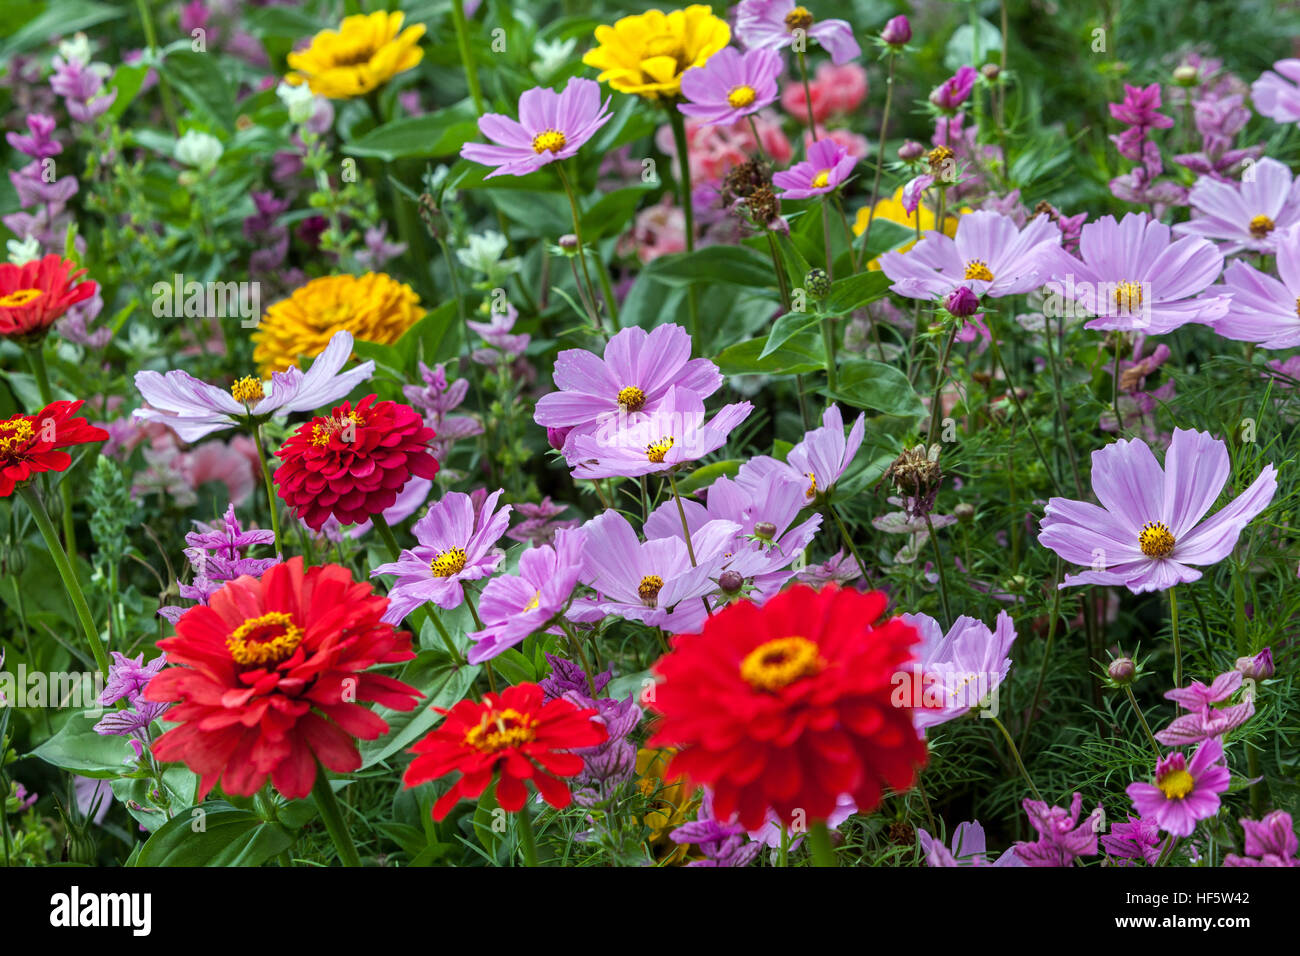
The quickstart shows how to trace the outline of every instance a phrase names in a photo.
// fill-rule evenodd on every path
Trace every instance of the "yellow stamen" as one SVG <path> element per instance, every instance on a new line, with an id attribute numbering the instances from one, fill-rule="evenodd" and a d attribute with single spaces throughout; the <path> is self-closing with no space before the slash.
<path id="1" fill-rule="evenodd" d="M 1130 313 L 1142 307 L 1144 300 L 1144 294 L 1142 283 L 1133 281 L 1125 281 L 1117 284 L 1114 294 L 1115 308 L 1121 313 Z"/>
<path id="2" fill-rule="evenodd" d="M 784 21 L 787 30 L 792 33 L 796 30 L 802 30 L 806 32 L 813 23 L 814 19 L 810 11 L 802 5 L 797 5 L 785 16 Z"/>
<path id="3" fill-rule="evenodd" d="M 994 276 L 989 269 L 987 263 L 979 259 L 975 259 L 968 263 L 965 268 L 964 277 L 969 280 L 980 280 L 991 282 L 994 280 Z"/>
<path id="4" fill-rule="evenodd" d="M 30 420 L 20 417 L 0 423 L 0 454 L 8 456 L 14 454 L 15 450 L 28 443 L 35 433 Z"/>
<path id="5" fill-rule="evenodd" d="M 1168 799 L 1183 799 L 1194 790 L 1195 783 L 1194 779 L 1190 773 L 1182 768 L 1167 773 L 1157 781 L 1157 786 Z"/>
<path id="6" fill-rule="evenodd" d="M 534 136 L 532 143 L 535 153 L 540 154 L 548 151 L 556 153 L 564 149 L 567 144 L 566 135 L 558 130 L 548 129 Z"/>
<path id="7" fill-rule="evenodd" d="M 803 637 L 792 636 L 769 640 L 758 646 L 743 659 L 740 666 L 741 677 L 752 686 L 760 690 L 777 691 L 804 677 L 815 675 L 825 667 L 825 661 L 821 658 L 817 644 Z"/>
<path id="8" fill-rule="evenodd" d="M 270 612 L 257 617 L 247 619 L 228 636 L 226 643 L 233 659 L 241 665 L 267 666 L 277 664 L 289 658 L 301 643 L 303 638 L 303 631 L 294 625 L 291 614 L 281 612 Z"/>
<path id="9" fill-rule="evenodd" d="M 260 379 L 250 376 L 246 376 L 235 381 L 230 390 L 233 397 L 238 401 L 246 405 L 250 405 L 263 399 L 264 395 L 263 385 Z"/>
<path id="10" fill-rule="evenodd" d="M 674 440 L 673 436 L 666 436 L 655 442 L 651 443 L 646 446 L 646 454 L 649 461 L 655 463 L 663 463 L 667 453 L 674 444 Z"/>
<path id="11" fill-rule="evenodd" d="M 466 731 L 463 741 L 464 745 L 487 753 L 494 753 L 502 750 L 521 746 L 533 740 L 538 722 L 510 707 L 502 711 L 492 711 L 483 715 L 479 724 Z"/>
<path id="12" fill-rule="evenodd" d="M 638 587 L 638 593 L 643 604 L 647 607 L 653 608 L 657 606 L 657 597 L 664 585 L 663 579 L 657 575 L 648 575 L 643 577 Z"/>
<path id="13" fill-rule="evenodd" d="M 21 289 L 0 297 L 0 307 L 19 307 L 24 306 L 43 295 L 43 290 L 32 288 Z"/>
<path id="14" fill-rule="evenodd" d="M 1264 238 L 1274 230 L 1275 224 L 1271 218 L 1265 215 L 1257 215 L 1250 220 L 1249 229 L 1253 237 L 1259 239 Z"/>
<path id="15" fill-rule="evenodd" d="M 830 169 L 822 169 L 814 178 L 811 184 L 813 188 L 826 188 L 829 184 Z"/>
<path id="16" fill-rule="evenodd" d="M 448 577 L 459 572 L 464 569 L 467 558 L 466 552 L 460 548 L 453 548 L 437 555 L 430 563 L 432 573 L 438 577 Z"/>
<path id="17" fill-rule="evenodd" d="M 1175 539 L 1167 526 L 1161 522 L 1149 522 L 1144 525 L 1139 534 L 1139 544 L 1144 555 L 1154 558 L 1164 558 L 1173 552 L 1175 544 Z"/>
<path id="18" fill-rule="evenodd" d="M 537 590 L 529 601 L 522 610 L 521 613 L 526 613 L 538 608 L 540 603 L 540 590 Z"/>
<path id="19" fill-rule="evenodd" d="M 756 100 L 756 93 L 754 89 L 747 85 L 741 85 L 732 89 L 729 93 L 727 99 L 729 105 L 733 108 L 742 108 L 750 105 Z"/>
<path id="20" fill-rule="evenodd" d="M 816 497 L 818 491 L 818 487 L 815 474 L 811 471 L 804 474 L 810 480 L 810 485 L 805 493 L 805 497 L 810 500 Z"/>
<path id="21" fill-rule="evenodd" d="M 625 386 L 618 391 L 617 402 L 625 411 L 630 412 L 638 411 L 644 407 L 646 400 L 644 391 L 636 386 Z"/>

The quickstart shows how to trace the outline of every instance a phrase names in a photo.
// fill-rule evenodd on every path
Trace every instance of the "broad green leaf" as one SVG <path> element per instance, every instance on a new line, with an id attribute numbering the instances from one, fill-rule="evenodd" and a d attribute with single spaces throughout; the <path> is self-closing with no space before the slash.
<path id="1" fill-rule="evenodd" d="M 477 139 L 478 130 L 471 104 L 463 102 L 454 106 L 420 116 L 399 118 L 371 130 L 342 148 L 345 153 L 356 156 L 372 157 L 387 161 L 414 158 L 434 158 L 456 154 L 463 143 Z"/>
<path id="2" fill-rule="evenodd" d="M 226 73 L 215 66 L 213 55 L 185 50 L 171 52 L 163 61 L 161 68 L 164 75 L 186 100 L 199 112 L 205 114 L 227 130 L 233 130 L 235 114 L 235 92 L 228 79 Z"/>
<path id="3" fill-rule="evenodd" d="M 389 732 L 375 741 L 359 741 L 363 768 L 374 765 L 409 747 L 443 718 L 433 707 L 448 708 L 463 699 L 479 670 L 478 666 L 453 664 L 444 650 L 420 651 L 415 660 L 409 662 L 397 678 L 417 688 L 424 694 L 413 711 L 403 712 L 377 706 L 374 711 L 389 724 Z"/>
<path id="4" fill-rule="evenodd" d="M 775 287 L 775 278 L 770 258 L 745 247 L 717 245 L 687 252 L 664 255 L 654 260 L 644 271 L 659 280 L 673 285 L 686 285 L 698 282 L 706 285 L 710 283 L 746 286 L 760 288 Z"/>
<path id="5" fill-rule="evenodd" d="M 711 463 L 695 470 L 684 478 L 677 481 L 678 490 L 683 494 L 689 494 L 699 489 L 710 485 L 720 477 L 734 477 L 738 472 L 740 467 L 743 462 L 739 460 L 724 460 Z"/>
<path id="6" fill-rule="evenodd" d="M 819 335 L 810 331 L 804 331 L 789 339 L 780 349 L 765 358 L 761 358 L 766 339 L 753 339 L 740 342 L 725 349 L 714 359 L 724 375 L 749 374 L 789 375 L 810 373 L 824 368 L 825 355 Z"/>
<path id="7" fill-rule="evenodd" d="M 884 297 L 888 294 L 891 281 L 882 271 L 867 271 L 834 281 L 827 302 L 827 308 L 833 314 L 846 314 Z"/>
<path id="8" fill-rule="evenodd" d="M 268 823 L 252 812 L 236 808 L 222 801 L 211 801 L 175 817 L 155 832 L 144 845 L 136 861 L 138 867 L 203 866 L 257 866 L 287 849 L 293 844 L 293 838 L 283 827 Z"/>
<path id="9" fill-rule="evenodd" d="M 103 713 L 86 712 L 74 715 L 55 735 L 35 749 L 31 754 L 61 769 L 84 776 L 102 779 L 117 778 L 126 772 L 135 754 L 125 737 L 99 735 L 92 728 L 103 717 Z"/>
<path id="10" fill-rule="evenodd" d="M 805 312 L 790 312 L 782 315 L 774 322 L 758 359 L 763 359 L 770 355 L 796 335 L 808 329 L 816 327 L 821 318 L 820 314 Z"/>
<path id="11" fill-rule="evenodd" d="M 822 390 L 831 398 L 861 409 L 871 409 L 902 417 L 918 417 L 924 414 L 924 409 L 918 396 L 903 372 L 893 366 L 869 360 L 853 360 L 842 364 L 838 370 L 836 390 Z"/>

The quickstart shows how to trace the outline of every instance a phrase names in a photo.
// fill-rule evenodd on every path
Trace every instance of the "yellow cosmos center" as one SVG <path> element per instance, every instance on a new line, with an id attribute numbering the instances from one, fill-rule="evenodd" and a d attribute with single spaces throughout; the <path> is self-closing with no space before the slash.
<path id="1" fill-rule="evenodd" d="M 927 161 L 930 166 L 941 166 L 946 162 L 955 158 L 955 153 L 951 147 L 943 145 L 932 148 L 927 154 Z"/>
<path id="2" fill-rule="evenodd" d="M 567 144 L 567 140 L 565 134 L 557 130 L 549 129 L 535 135 L 532 144 L 535 153 L 540 154 L 548 151 L 555 153 L 564 149 Z"/>
<path id="3" fill-rule="evenodd" d="M 1300 296 L 1298 296 L 1296 300 L 1296 312 L 1298 317 L 1300 317 Z"/>
<path id="4" fill-rule="evenodd" d="M 1168 772 L 1157 781 L 1157 786 L 1168 799 L 1184 799 L 1194 788 L 1195 780 L 1188 771 L 1181 769 Z"/>
<path id="5" fill-rule="evenodd" d="M 1167 526 L 1161 522 L 1149 522 L 1144 525 L 1139 534 L 1139 544 L 1144 555 L 1154 558 L 1163 558 L 1172 553 L 1175 545 L 1175 539 Z"/>
<path id="6" fill-rule="evenodd" d="M 0 297 L 0 307 L 19 307 L 24 306 L 43 295 L 43 290 L 32 288 L 21 289 Z"/>
<path id="7" fill-rule="evenodd" d="M 246 405 L 262 400 L 264 396 L 263 384 L 259 379 L 252 376 L 246 376 L 235 381 L 230 390 L 233 397 L 238 401 Z"/>
<path id="8" fill-rule="evenodd" d="M 226 643 L 232 657 L 238 664 L 261 666 L 273 665 L 289 658 L 303 641 L 303 631 L 294 625 L 290 614 L 282 612 L 272 612 L 248 619 L 228 636 Z"/>
<path id="9" fill-rule="evenodd" d="M 980 259 L 974 259 L 965 266 L 964 277 L 969 280 L 979 280 L 990 282 L 994 281 L 994 276 L 991 272 L 986 262 Z"/>
<path id="10" fill-rule="evenodd" d="M 512 708 L 499 711 L 494 710 L 484 714 L 479 724 L 466 731 L 463 742 L 465 746 L 487 753 L 494 753 L 526 744 L 535 739 L 538 722 Z"/>
<path id="11" fill-rule="evenodd" d="M 1257 215 L 1250 220 L 1249 229 L 1254 238 L 1261 239 L 1270 234 L 1275 229 L 1275 223 L 1271 218 L 1265 215 Z"/>
<path id="12" fill-rule="evenodd" d="M 540 590 L 537 590 L 527 604 L 523 608 L 521 613 L 526 613 L 538 608 L 540 603 Z"/>
<path id="13" fill-rule="evenodd" d="M 34 434 L 34 430 L 30 421 L 25 418 L 18 418 L 0 423 L 0 453 L 10 457 L 16 450 L 30 441 Z"/>
<path id="14" fill-rule="evenodd" d="M 1117 284 L 1114 295 L 1115 304 L 1117 311 L 1130 313 L 1142 307 L 1144 300 L 1144 294 L 1141 282 L 1125 281 Z"/>
<path id="15" fill-rule="evenodd" d="M 823 169 L 812 179 L 812 186 L 815 188 L 826 188 L 829 184 L 830 169 Z"/>
<path id="16" fill-rule="evenodd" d="M 778 691 L 802 678 L 819 673 L 825 666 L 825 661 L 821 658 L 817 644 L 803 637 L 793 636 L 765 641 L 742 659 L 740 667 L 741 677 L 757 690 Z"/>
<path id="17" fill-rule="evenodd" d="M 785 16 L 784 21 L 787 30 L 792 33 L 796 30 L 802 30 L 807 31 L 814 21 L 812 14 L 807 8 L 801 5 L 797 5 Z"/>
<path id="18" fill-rule="evenodd" d="M 647 575 L 642 578 L 638 588 L 638 593 L 643 604 L 652 608 L 657 606 L 657 597 L 665 583 L 659 575 Z"/>
<path id="19" fill-rule="evenodd" d="M 618 391 L 617 402 L 625 411 L 632 412 L 639 411 L 646 404 L 646 396 L 642 389 L 636 386 L 625 386 Z"/>
<path id="20" fill-rule="evenodd" d="M 742 108 L 751 104 L 756 100 L 756 93 L 754 89 L 747 85 L 739 85 L 731 90 L 728 95 L 727 100 L 729 105 L 734 108 Z"/>
<path id="21" fill-rule="evenodd" d="M 655 442 L 651 443 L 646 446 L 646 453 L 648 461 L 655 463 L 663 463 L 666 455 L 673 445 L 675 440 L 673 436 L 666 436 Z"/>
<path id="22" fill-rule="evenodd" d="M 466 552 L 460 548 L 453 548 L 439 554 L 431 560 L 430 567 L 433 574 L 438 577 L 448 577 L 459 572 L 464 569 L 467 558 Z"/>
<path id="23" fill-rule="evenodd" d="M 810 500 L 816 497 L 818 490 L 818 484 L 814 473 L 810 471 L 804 474 L 810 481 L 809 487 L 805 493 L 805 497 Z"/>

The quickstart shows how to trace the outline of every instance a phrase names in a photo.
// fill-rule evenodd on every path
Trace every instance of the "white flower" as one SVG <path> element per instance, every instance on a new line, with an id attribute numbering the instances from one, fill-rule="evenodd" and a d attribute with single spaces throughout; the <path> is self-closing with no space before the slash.
<path id="1" fill-rule="evenodd" d="M 58 46 L 58 53 L 66 63 L 75 63 L 84 66 L 90 62 L 92 53 L 87 35 L 82 32 L 77 32 L 72 39 L 61 42 Z"/>
<path id="2" fill-rule="evenodd" d="M 295 86 L 283 81 L 276 88 L 277 95 L 287 108 L 291 122 L 295 124 L 302 124 L 310 120 L 315 111 L 315 96 L 306 84 Z"/>
<path id="3" fill-rule="evenodd" d="M 223 152 L 222 144 L 215 136 L 195 130 L 189 130 L 177 141 L 174 151 L 174 157 L 180 162 L 186 165 L 205 170 L 210 169 L 216 164 Z"/>
<path id="4" fill-rule="evenodd" d="M 519 258 L 500 259 L 508 244 L 508 239 L 501 233 L 490 230 L 482 234 L 468 236 L 469 248 L 457 250 L 457 256 L 461 263 L 468 268 L 485 274 L 487 286 L 493 286 L 519 269 L 520 262 Z"/>
<path id="5" fill-rule="evenodd" d="M 27 263 L 41 258 L 41 246 L 39 240 L 34 236 L 28 236 L 25 240 L 10 239 L 7 243 L 9 261 L 16 266 L 21 266 Z"/>
<path id="6" fill-rule="evenodd" d="M 567 40 L 549 42 L 540 40 L 534 41 L 533 52 L 537 59 L 532 66 L 532 70 L 539 80 L 546 81 L 570 60 L 576 45 L 576 38 L 571 38 Z"/>

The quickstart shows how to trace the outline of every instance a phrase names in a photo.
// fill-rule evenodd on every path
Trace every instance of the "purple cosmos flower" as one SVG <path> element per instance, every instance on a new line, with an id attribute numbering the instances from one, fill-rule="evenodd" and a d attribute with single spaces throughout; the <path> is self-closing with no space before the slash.
<path id="1" fill-rule="evenodd" d="M 1159 827 L 1155 824 L 1131 815 L 1126 823 L 1118 823 L 1111 828 L 1111 832 L 1100 837 L 1101 845 L 1111 859 L 1121 866 L 1133 866 L 1135 861 L 1142 860 L 1147 866 L 1154 866 L 1159 861 L 1161 840 Z"/>
<path id="2" fill-rule="evenodd" d="M 1213 565 L 1229 554 L 1243 528 L 1270 504 L 1277 487 L 1275 466 L 1268 464 L 1248 489 L 1206 521 L 1201 521 L 1218 497 L 1229 475 L 1230 465 L 1226 445 L 1207 433 L 1176 429 L 1162 469 L 1148 445 L 1140 439 L 1118 441 L 1093 453 L 1092 486 L 1101 505 L 1053 497 L 1047 504 L 1038 540 L 1068 562 L 1092 567 L 1088 572 L 1066 576 L 1061 588 L 1082 584 L 1125 585 L 1134 593 L 1164 589 L 1201 578 L 1201 572 L 1188 565 Z"/>
<path id="3" fill-rule="evenodd" d="M 1266 71 L 1252 84 L 1251 91 L 1252 104 L 1257 111 L 1279 123 L 1300 123 L 1300 59 L 1284 59 L 1274 63 L 1272 70 Z"/>
<path id="4" fill-rule="evenodd" d="M 539 87 L 524 92 L 519 99 L 519 121 L 500 114 L 489 113 L 479 117 L 479 130 L 495 144 L 467 143 L 461 147 L 461 155 L 469 160 L 497 168 L 486 175 L 485 179 L 504 174 L 522 176 L 535 171 L 552 162 L 572 157 L 613 115 L 608 110 L 609 98 L 601 103 L 599 83 L 589 79 L 574 77 L 569 80 L 562 93 Z"/>
<path id="5" fill-rule="evenodd" d="M 738 39 L 748 49 L 762 48 L 775 50 L 794 45 L 801 37 L 797 31 L 802 31 L 802 35 L 815 40 L 828 51 L 834 64 L 839 65 L 858 57 L 861 51 L 849 23 L 839 19 L 816 20 L 808 9 L 792 0 L 742 0 L 736 8 L 735 32 Z M 796 48 L 803 50 L 806 42 Z"/>
<path id="6" fill-rule="evenodd" d="M 689 101 L 678 105 L 680 112 L 699 121 L 704 126 L 729 125 L 772 104 L 779 95 L 776 79 L 782 68 L 780 54 L 773 49 L 757 48 L 743 54 L 727 46 L 711 57 L 705 66 L 688 69 L 681 77 L 681 93 Z"/>
<path id="7" fill-rule="evenodd" d="M 828 194 L 841 185 L 856 166 L 857 161 L 843 145 L 831 139 L 818 139 L 808 148 L 807 159 L 796 164 L 788 170 L 775 173 L 772 177 L 772 183 L 781 189 L 781 199 L 804 199 Z"/>
<path id="8" fill-rule="evenodd" d="M 613 421 L 632 421 L 634 415 L 658 411 L 671 388 L 677 388 L 679 397 L 685 392 L 692 392 L 702 401 L 722 386 L 722 377 L 716 365 L 708 359 L 690 359 L 692 340 L 683 327 L 667 323 L 648 332 L 636 327 L 625 328 L 611 338 L 605 348 L 603 358 L 581 349 L 561 350 L 555 361 L 553 376 L 557 390 L 538 399 L 534 418 L 538 425 L 549 428 L 573 428 L 565 435 L 565 448 L 574 438 Z"/>
<path id="9" fill-rule="evenodd" d="M 263 383 L 243 378 L 231 392 L 203 382 L 178 369 L 169 372 L 141 371 L 135 375 L 136 388 L 152 407 L 135 410 L 135 418 L 159 422 L 169 427 L 185 442 L 194 442 L 209 434 L 245 423 L 251 417 L 254 421 L 296 412 L 311 411 L 342 399 L 359 383 L 370 378 L 374 370 L 374 361 L 367 360 L 349 371 L 340 372 L 353 351 L 353 336 L 345 331 L 338 331 L 305 374 L 294 367 L 272 374 L 269 393 L 263 397 Z M 244 400 L 237 399 L 232 391 L 244 395 Z"/>
<path id="10" fill-rule="evenodd" d="M 1300 179 L 1294 179 L 1288 166 L 1270 158 L 1263 158 L 1252 167 L 1253 176 L 1238 183 L 1228 183 L 1206 176 L 1200 177 L 1189 193 L 1188 202 L 1199 215 L 1191 220 L 1174 226 L 1175 233 L 1200 236 L 1220 241 L 1220 249 L 1225 256 L 1243 250 L 1272 253 L 1277 250 L 1281 232 L 1300 221 Z"/>
<path id="11" fill-rule="evenodd" d="M 1189 713 L 1177 717 L 1163 730 L 1154 735 L 1159 742 L 1170 747 L 1187 746 L 1221 736 L 1248 720 L 1255 712 L 1253 700 L 1249 694 L 1238 704 L 1220 708 L 1212 705 L 1229 699 L 1242 684 L 1244 677 L 1240 670 L 1234 670 L 1218 675 L 1209 687 L 1196 680 L 1187 687 L 1171 689 L 1163 696 L 1182 705 Z"/>
<path id="12" fill-rule="evenodd" d="M 725 445 L 731 432 L 754 410 L 750 402 L 726 405 L 707 421 L 695 393 L 686 391 L 679 402 L 677 389 L 672 387 L 659 407 L 653 412 L 607 420 L 596 432 L 572 435 L 565 443 L 573 464 L 573 478 L 632 477 L 666 471 L 704 457 Z"/>
<path id="13" fill-rule="evenodd" d="M 1223 267 L 1223 255 L 1206 239 L 1189 235 L 1173 242 L 1170 227 L 1144 214 L 1129 213 L 1118 223 L 1108 215 L 1082 227 L 1078 259 L 1063 250 L 1054 250 L 1048 291 L 1054 300 L 1069 300 L 1094 316 L 1084 327 L 1099 330 L 1143 331 L 1149 334 L 1164 334 L 1189 322 L 1212 324 L 1229 310 L 1228 297 L 1200 295 L 1215 281 Z"/>
<path id="14" fill-rule="evenodd" d="M 105 706 L 115 704 L 118 700 L 125 699 L 128 704 L 134 705 L 146 686 L 165 664 L 165 655 L 160 655 L 146 665 L 143 660 L 143 652 L 134 658 L 130 658 L 114 650 L 111 654 L 113 661 L 109 668 L 107 681 L 99 702 Z"/>
<path id="15" fill-rule="evenodd" d="M 803 480 L 806 504 L 833 495 L 834 486 L 848 469 L 863 441 L 865 430 L 865 413 L 860 413 L 846 439 L 841 410 L 833 403 L 823 413 L 822 426 L 806 433 L 803 439 L 790 450 L 784 463 L 769 456 L 756 456 L 740 468 L 736 481 L 753 494 L 761 492 L 765 476 L 776 471 Z"/>
<path id="16" fill-rule="evenodd" d="M 1243 819 L 1239 820 L 1244 832 L 1244 847 L 1242 856 L 1231 854 L 1225 855 L 1222 865 L 1237 867 L 1298 867 L 1300 863 L 1297 852 L 1300 847 L 1290 814 L 1276 809 L 1258 821 Z"/>
<path id="17" fill-rule="evenodd" d="M 914 723 L 919 731 L 948 722 L 979 706 L 991 694 L 996 694 L 1010 669 L 1009 650 L 1017 635 L 1010 614 L 1001 610 L 992 630 L 979 620 L 966 616 L 959 617 L 945 635 L 938 621 L 925 614 L 901 614 L 901 618 L 917 629 L 922 641 L 914 650 L 912 673 L 915 684 L 913 701 L 921 700 L 920 706 L 913 706 Z"/>
<path id="18" fill-rule="evenodd" d="M 1082 803 L 1082 794 L 1074 793 L 1069 811 L 1027 798 L 1021 803 L 1039 839 L 1031 842 L 1020 841 L 1015 846 L 1015 852 L 1023 864 L 1030 867 L 1058 867 L 1071 866 L 1077 857 L 1097 854 L 1098 850 L 1098 831 L 1103 812 L 1100 804 L 1086 819 L 1079 820 Z"/>
<path id="19" fill-rule="evenodd" d="M 698 811 L 696 821 L 687 823 L 673 830 L 668 836 L 674 843 L 698 845 L 707 859 L 689 862 L 687 866 L 720 867 L 747 867 L 760 853 L 764 844 L 750 839 L 745 829 L 737 822 L 720 822 L 713 813 L 711 800 L 707 792 Z"/>
<path id="20" fill-rule="evenodd" d="M 955 75 L 933 90 L 929 98 L 931 103 L 941 111 L 948 114 L 956 113 L 970 95 L 979 74 L 972 66 L 964 65 L 958 69 Z"/>
<path id="21" fill-rule="evenodd" d="M 1231 294 L 1231 310 L 1213 323 L 1214 330 L 1225 337 L 1236 340 L 1254 342 L 1268 349 L 1289 349 L 1300 345 L 1300 315 L 1296 306 L 1300 299 L 1300 225 L 1290 227 L 1278 236 L 1276 255 L 1277 279 L 1239 260 L 1229 264 L 1223 275 L 1223 284 L 1211 288 L 1210 292 Z"/>
<path id="22" fill-rule="evenodd" d="M 1223 763 L 1224 753 L 1222 742 L 1216 738 L 1207 741 L 1199 746 L 1189 762 L 1181 752 L 1158 759 L 1154 783 L 1134 782 L 1127 787 L 1126 791 L 1139 815 L 1164 831 L 1178 837 L 1190 836 L 1199 821 L 1216 815 L 1220 807 L 1220 794 L 1228 789 L 1231 774 Z"/>
<path id="23" fill-rule="evenodd" d="M 1047 216 L 1036 216 L 1021 230 L 1011 218 L 992 211 L 979 210 L 960 217 L 954 239 L 935 231 L 927 231 L 923 239 L 906 253 L 890 252 L 880 256 L 880 267 L 893 282 L 892 290 L 907 297 L 932 300 L 964 287 L 976 295 L 998 297 L 1029 292 L 1039 287 L 1050 263 L 1049 252 L 1059 248 L 1062 233 Z"/>
<path id="24" fill-rule="evenodd" d="M 759 829 L 748 831 L 748 836 L 753 840 L 763 844 L 774 851 L 779 851 L 782 843 L 783 825 L 775 810 L 769 809 L 767 813 L 767 820 Z M 828 829 L 836 830 L 853 815 L 858 812 L 856 804 L 850 795 L 842 794 L 837 798 L 835 808 L 825 820 Z M 792 851 L 798 848 L 803 840 L 803 836 L 791 834 L 792 838 L 787 844 L 787 851 Z"/>
<path id="25" fill-rule="evenodd" d="M 582 569 L 586 533 L 579 528 L 556 533 L 554 546 L 544 545 L 525 550 L 519 559 L 519 574 L 498 576 L 485 585 L 479 605 L 479 613 L 485 627 L 468 635 L 476 644 L 468 653 L 469 663 L 477 664 L 490 659 L 522 641 L 531 634 L 548 626 L 567 606 Z"/>
<path id="26" fill-rule="evenodd" d="M 495 505 L 504 490 L 497 490 L 483 501 L 481 510 L 476 510 L 471 495 L 450 491 L 411 529 L 419 543 L 415 548 L 402 550 L 397 561 L 379 566 L 371 572 L 371 577 L 388 574 L 398 576 L 389 594 L 389 607 L 381 619 L 395 626 L 417 608 L 429 602 L 448 610 L 458 607 L 465 597 L 462 582 L 482 579 L 492 574 L 504 559 L 504 553 L 493 547 L 508 525 L 511 506 L 506 504 L 498 512 Z"/>
<path id="27" fill-rule="evenodd" d="M 992 863 L 988 862 L 985 831 L 978 821 L 959 823 L 953 832 L 950 849 L 923 829 L 918 829 L 917 833 L 928 867 L 984 866 L 1005 867 L 1021 867 L 1027 865 L 1018 858 L 1015 847 L 1008 848 Z"/>
<path id="28" fill-rule="evenodd" d="M 842 547 L 836 554 L 821 564 L 807 566 L 796 574 L 797 581 L 819 588 L 827 584 L 845 585 L 863 575 L 856 560 Z"/>
<path id="29" fill-rule="evenodd" d="M 527 543 L 534 547 L 550 543 L 560 529 L 576 527 L 579 523 L 578 519 L 553 520 L 565 511 L 569 506 L 552 502 L 549 496 L 545 496 L 540 503 L 522 502 L 515 505 L 515 513 L 526 519 L 506 532 L 506 536 L 513 540 Z"/>
<path id="30" fill-rule="evenodd" d="M 681 634 L 698 629 L 707 615 L 702 599 L 717 589 L 716 579 L 725 560 L 725 551 L 739 527 L 733 522 L 709 521 L 691 535 L 695 558 L 694 567 L 683 538 L 667 537 L 640 541 L 627 518 L 610 508 L 582 526 L 588 532 L 581 580 L 599 593 L 591 610 L 603 615 L 615 615 Z"/>

